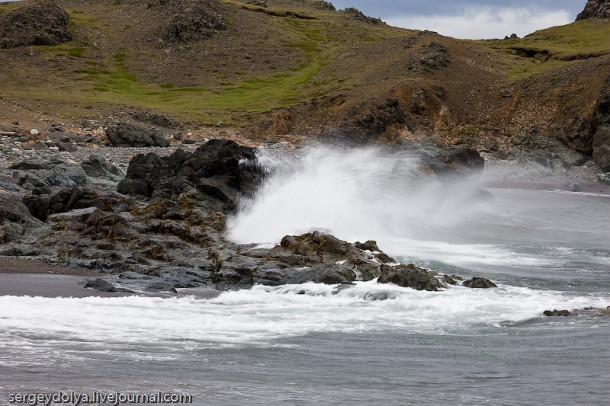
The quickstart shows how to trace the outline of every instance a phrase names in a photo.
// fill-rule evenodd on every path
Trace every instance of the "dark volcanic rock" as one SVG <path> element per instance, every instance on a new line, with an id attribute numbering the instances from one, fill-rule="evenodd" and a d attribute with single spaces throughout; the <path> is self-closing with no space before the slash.
<path id="1" fill-rule="evenodd" d="M 14 164 L 9 168 L 15 170 L 13 176 L 18 179 L 18 184 L 24 188 L 30 190 L 37 187 L 57 186 L 68 187 L 73 187 L 79 185 L 85 185 L 87 182 L 87 176 L 84 170 L 80 166 L 64 163 L 60 158 L 55 158 L 50 160 L 30 159 Z"/>
<path id="2" fill-rule="evenodd" d="M 0 48 L 10 48 L 22 46 L 37 45 L 54 45 L 71 40 L 72 36 L 69 30 L 69 16 L 66 11 L 59 6 L 53 0 L 41 0 L 36 4 L 24 6 L 17 9 L 4 15 L 0 15 Z"/>
<path id="3" fill-rule="evenodd" d="M 420 58 L 413 63 L 408 68 L 409 71 L 422 74 L 448 66 L 449 62 L 448 53 L 447 49 L 441 44 L 437 42 L 431 42 L 430 44 L 422 46 L 419 50 Z"/>
<path id="4" fill-rule="evenodd" d="M 610 2 L 607 0 L 589 0 L 585 6 L 584 10 L 577 16 L 576 21 L 580 20 L 594 18 L 606 18 L 610 17 Z"/>
<path id="5" fill-rule="evenodd" d="M 106 135 L 112 146 L 119 147 L 154 147 L 152 146 L 167 147 L 170 145 L 169 139 L 164 136 L 162 131 L 155 128 L 148 128 L 129 123 L 122 122 L 110 125 L 106 128 Z"/>
<path id="6" fill-rule="evenodd" d="M 552 311 L 548 310 L 547 310 L 543 312 L 544 315 L 550 317 L 565 316 L 569 316 L 571 313 L 567 310 L 556 310 L 556 309 Z"/>
<path id="7" fill-rule="evenodd" d="M 484 168 L 484 161 L 479 152 L 471 148 L 465 147 L 447 147 L 428 143 L 423 144 L 415 144 L 408 147 L 420 158 L 422 166 L 426 166 L 439 177 L 461 177 L 466 175 L 479 174 Z"/>
<path id="8" fill-rule="evenodd" d="M 65 188 L 60 190 L 54 194 L 34 194 L 23 197 L 23 202 L 33 216 L 38 219 L 44 221 L 52 214 L 66 212 L 72 210 L 93 207 L 103 208 L 111 206 L 115 204 L 120 204 L 121 197 L 110 194 L 100 195 L 95 191 L 84 187 L 74 187 L 72 188 Z"/>
<path id="9" fill-rule="evenodd" d="M 381 265 L 381 274 L 378 280 L 379 283 L 393 283 L 400 286 L 412 288 L 418 290 L 437 291 L 443 287 L 440 281 L 430 272 L 421 268 L 419 268 L 412 264 L 406 265 L 401 264 L 397 266 Z"/>
<path id="10" fill-rule="evenodd" d="M 219 13 L 217 3 L 209 1 L 204 1 L 193 4 L 191 8 L 187 5 L 176 14 L 173 19 L 161 32 L 161 37 L 168 42 L 185 42 L 196 41 L 210 37 L 216 31 L 227 29 L 223 16 Z"/>
<path id="11" fill-rule="evenodd" d="M 367 23 L 376 25 L 377 24 L 383 23 L 381 19 L 367 16 L 359 10 L 353 7 L 349 7 L 342 10 L 346 13 L 353 19 Z"/>
<path id="12" fill-rule="evenodd" d="M 221 211 L 227 213 L 236 209 L 240 196 L 253 194 L 263 177 L 263 170 L 256 162 L 255 150 L 228 140 L 211 140 L 189 155 L 180 149 L 168 157 L 160 157 L 154 154 L 138 155 L 130 162 L 126 177 L 118 186 L 118 192 L 125 194 L 140 194 L 148 197 L 163 198 L 177 197 L 178 195 L 191 189 L 195 189 L 210 210 Z"/>
<path id="13" fill-rule="evenodd" d="M 116 167 L 107 163 L 104 157 L 100 155 L 90 155 L 81 165 L 88 177 L 113 182 L 119 182 L 123 177 L 123 173 Z"/>
<path id="14" fill-rule="evenodd" d="M 258 283 L 271 286 L 275 286 L 285 284 L 300 284 L 310 282 L 328 284 L 350 284 L 357 280 L 357 274 L 351 266 L 342 265 L 335 263 L 320 264 L 305 268 L 267 269 L 259 270 L 254 276 L 254 283 Z"/>
<path id="15" fill-rule="evenodd" d="M 470 280 L 464 281 L 462 284 L 463 286 L 471 288 L 497 288 L 497 285 L 487 279 L 478 277 L 474 277 Z"/>

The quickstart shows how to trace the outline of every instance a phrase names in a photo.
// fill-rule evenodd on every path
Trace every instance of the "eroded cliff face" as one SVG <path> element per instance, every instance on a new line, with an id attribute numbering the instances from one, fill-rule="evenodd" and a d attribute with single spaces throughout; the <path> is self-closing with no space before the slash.
<path id="1" fill-rule="evenodd" d="M 576 21 L 581 20 L 593 18 L 606 18 L 610 17 L 610 1 L 606 0 L 589 0 L 585 7 L 583 11 L 578 15 Z"/>

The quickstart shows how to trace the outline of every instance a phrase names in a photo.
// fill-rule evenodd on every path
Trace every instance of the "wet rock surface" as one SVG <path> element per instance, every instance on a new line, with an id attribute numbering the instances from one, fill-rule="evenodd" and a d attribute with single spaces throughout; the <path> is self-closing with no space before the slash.
<path id="1" fill-rule="evenodd" d="M 471 279 L 463 282 L 462 285 L 469 288 L 481 289 L 496 288 L 497 288 L 497 285 L 491 281 L 485 278 L 475 277 Z"/>
<path id="2" fill-rule="evenodd" d="M 264 181 L 267 171 L 258 162 L 256 150 L 225 140 L 212 140 L 200 146 L 195 145 L 185 150 L 172 148 L 144 149 L 120 148 L 99 148 L 93 154 L 91 149 L 78 146 L 75 153 L 47 148 L 33 151 L 30 156 L 13 156 L 13 164 L 0 167 L 1 197 L 15 196 L 0 207 L 0 255 L 37 257 L 82 270 L 93 270 L 109 274 L 108 285 L 91 280 L 91 289 L 124 289 L 145 294 L 171 295 L 180 290 L 207 286 L 214 289 L 241 289 L 257 284 L 274 286 L 312 282 L 337 285 L 348 290 L 356 281 L 376 281 L 420 290 L 439 291 L 460 284 L 474 288 L 496 287 L 491 281 L 479 277 L 464 281 L 456 275 L 445 275 L 410 264 L 402 264 L 383 252 L 375 241 L 347 242 L 321 231 L 285 236 L 274 248 L 235 244 L 225 238 L 227 220 L 244 196 L 252 196 Z M 482 169 L 482 158 L 476 152 L 463 148 L 444 148 L 429 144 L 413 146 L 426 171 L 441 178 L 453 174 L 476 173 Z M 393 298 L 389 292 L 369 299 L 382 300 Z M 120 152 L 120 160 L 104 151 Z"/>

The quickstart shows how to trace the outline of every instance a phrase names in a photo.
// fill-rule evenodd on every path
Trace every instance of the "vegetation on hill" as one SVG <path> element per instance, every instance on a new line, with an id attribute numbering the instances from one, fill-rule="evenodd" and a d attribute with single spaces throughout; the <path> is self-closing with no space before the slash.
<path id="1" fill-rule="evenodd" d="M 15 100 L 56 117 L 102 117 L 124 109 L 147 109 L 167 114 L 186 123 L 210 124 L 218 122 L 246 127 L 251 137 L 287 133 L 342 136 L 366 141 L 383 140 L 433 139 L 451 144 L 466 143 L 485 150 L 500 151 L 512 142 L 512 134 L 551 135 L 583 153 L 591 153 L 596 125 L 593 113 L 605 90 L 605 78 L 610 76 L 610 25 L 605 19 L 591 19 L 538 31 L 522 39 L 475 41 L 456 40 L 433 33 L 394 28 L 352 9 L 336 10 L 330 3 L 317 0 L 134 0 L 63 0 L 57 2 L 69 12 L 71 41 L 55 45 L 34 45 L 0 50 L 4 80 L 0 82 L 0 92 L 6 100 Z M 0 3 L 0 15 L 16 9 L 19 3 Z"/>

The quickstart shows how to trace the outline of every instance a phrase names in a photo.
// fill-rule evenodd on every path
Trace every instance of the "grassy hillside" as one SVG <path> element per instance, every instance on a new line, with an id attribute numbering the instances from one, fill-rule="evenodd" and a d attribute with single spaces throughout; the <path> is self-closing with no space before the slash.
<path id="1" fill-rule="evenodd" d="M 521 39 L 482 41 L 476 41 L 497 51 L 505 64 L 506 71 L 511 81 L 517 81 L 548 70 L 560 68 L 566 66 L 565 62 L 579 61 L 608 54 L 610 53 L 610 25 L 607 20 L 595 19 L 577 21 L 568 25 L 553 27 L 533 33 Z"/>
<path id="2" fill-rule="evenodd" d="M 0 49 L 3 67 L 0 95 L 44 115 L 69 119 L 106 117 L 119 111 L 144 108 L 168 114 L 185 123 L 212 124 L 222 120 L 227 124 L 248 127 L 253 134 L 311 133 L 363 134 L 364 139 L 381 136 L 388 140 L 432 137 L 447 143 L 469 143 L 485 149 L 500 148 L 511 140 L 506 135 L 528 133 L 552 134 L 590 131 L 592 111 L 610 72 L 610 24 L 605 20 L 589 20 L 539 31 L 522 39 L 477 41 L 456 40 L 433 33 L 393 28 L 353 10 L 334 10 L 329 3 L 315 0 L 133 0 L 63 0 L 58 2 L 69 12 L 72 40 L 59 45 Z M 20 3 L 0 3 L 0 14 L 16 8 Z M 583 140 L 586 152 L 591 140 Z"/>
<path id="3" fill-rule="evenodd" d="M 198 121 L 211 122 L 219 121 L 241 122 L 243 116 L 290 105 L 303 100 L 322 96 L 339 89 L 347 89 L 358 84 L 358 78 L 342 73 L 343 67 L 329 67 L 330 56 L 361 45 L 404 35 L 405 31 L 379 24 L 373 25 L 355 20 L 347 13 L 315 8 L 315 2 L 277 1 L 265 8 L 233 0 L 226 0 L 218 4 L 228 29 L 212 33 L 210 38 L 188 43 L 167 43 L 158 34 L 168 19 L 162 5 L 148 9 L 147 2 L 127 2 L 101 1 L 92 3 L 64 1 L 70 16 L 74 41 L 55 46 L 33 46 L 26 49 L 0 50 L 7 56 L 10 79 L 2 84 L 2 93 L 10 97 L 39 99 L 53 102 L 53 110 L 72 109 L 74 105 L 91 109 L 101 104 L 140 107 L 165 111 Z M 15 3 L 0 3 L 0 10 L 5 11 L 15 7 Z"/>

